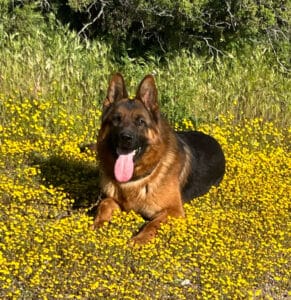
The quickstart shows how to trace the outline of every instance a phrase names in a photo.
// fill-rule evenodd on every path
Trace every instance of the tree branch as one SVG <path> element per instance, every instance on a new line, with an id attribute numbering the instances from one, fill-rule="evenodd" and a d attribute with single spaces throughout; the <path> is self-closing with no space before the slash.
<path id="1" fill-rule="evenodd" d="M 107 2 L 102 0 L 100 1 L 101 5 L 100 10 L 96 17 L 91 21 L 84 25 L 80 31 L 79 30 L 78 35 L 80 35 L 85 32 L 86 29 L 93 24 L 103 15 L 105 6 L 107 5 Z M 89 20 L 91 17 L 91 10 L 93 6 L 96 6 L 97 0 L 94 2 L 88 7 L 87 12 L 89 15 Z"/>

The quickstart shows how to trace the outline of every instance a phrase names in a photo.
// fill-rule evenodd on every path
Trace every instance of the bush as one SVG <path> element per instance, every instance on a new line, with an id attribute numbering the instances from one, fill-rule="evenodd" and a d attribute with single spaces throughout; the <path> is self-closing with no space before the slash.
<path id="1" fill-rule="evenodd" d="M 127 50 L 134 55 L 144 53 L 144 51 L 153 50 L 157 53 L 171 52 L 178 49 L 185 48 L 192 49 L 200 53 L 209 53 L 214 56 L 224 50 L 229 50 L 235 48 L 240 49 L 243 44 L 252 44 L 256 42 L 262 42 L 274 46 L 277 41 L 288 40 L 288 33 L 290 29 L 290 2 L 269 0 L 264 2 L 253 0 L 230 1 L 208 0 L 193 1 L 187 0 L 172 1 L 166 0 L 139 1 L 135 0 L 125 1 L 92 1 L 87 0 L 81 1 L 69 0 L 66 5 L 58 6 L 58 15 L 64 22 L 68 22 L 84 36 L 92 38 L 101 35 L 114 42 L 114 48 Z"/>
<path id="2" fill-rule="evenodd" d="M 278 54 L 282 42 L 288 42 L 288 37 L 290 33 L 290 2 L 286 0 L 276 1 L 270 0 L 261 2 L 256 0 L 224 1 L 214 0 L 201 0 L 197 1 L 183 0 L 176 1 L 164 0 L 139 1 L 135 0 L 125 1 L 115 1 L 69 0 L 55 1 L 33 0 L 16 2 L 17 6 L 10 6 L 10 15 L 13 21 L 8 27 L 14 31 L 25 31 L 30 34 L 35 24 L 37 28 L 39 15 L 34 15 L 30 12 L 40 12 L 46 17 L 51 12 L 55 13 L 57 19 L 75 29 L 81 36 L 92 39 L 102 37 L 111 42 L 117 55 L 127 52 L 132 56 L 137 56 L 150 50 L 159 55 L 185 48 L 201 53 L 216 55 L 230 50 L 237 49 L 241 50 L 242 45 L 249 44 L 263 43 L 274 49 Z M 6 10 L 9 2 L 3 2 L 2 7 L 2 12 Z"/>

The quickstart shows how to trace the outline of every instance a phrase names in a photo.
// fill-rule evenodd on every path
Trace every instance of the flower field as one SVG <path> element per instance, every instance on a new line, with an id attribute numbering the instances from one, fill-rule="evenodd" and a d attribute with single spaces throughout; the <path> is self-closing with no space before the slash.
<path id="1" fill-rule="evenodd" d="M 95 232 L 89 229 L 98 198 L 98 167 L 93 153 L 79 151 L 80 144 L 94 140 L 101 112 L 94 106 L 85 110 L 77 99 L 69 103 L 42 99 L 41 95 L 32 99 L 0 96 L 0 299 L 286 299 L 290 296 L 290 254 L 290 186 L 290 129 L 283 129 L 261 119 L 244 119 L 238 122 L 230 115 L 220 116 L 214 124 L 201 123 L 197 129 L 215 136 L 222 144 L 227 161 L 227 172 L 220 187 L 212 189 L 208 194 L 185 205 L 186 218 L 172 220 L 161 228 L 156 239 L 142 248 L 129 247 L 128 241 L 144 223 L 143 219 L 134 213 L 117 213 L 110 224 Z M 194 126 L 190 121 L 183 120 L 176 126 L 190 129 Z"/>

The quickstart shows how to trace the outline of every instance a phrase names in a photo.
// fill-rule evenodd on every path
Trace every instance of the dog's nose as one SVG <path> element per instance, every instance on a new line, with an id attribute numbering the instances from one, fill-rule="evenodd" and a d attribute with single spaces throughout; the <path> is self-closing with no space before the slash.
<path id="1" fill-rule="evenodd" d="M 133 145 L 134 137 L 132 133 L 127 131 L 120 133 L 119 140 L 119 141 L 121 147 L 131 148 Z"/>
<path id="2" fill-rule="evenodd" d="M 120 138 L 122 142 L 128 143 L 132 142 L 133 138 L 133 135 L 131 133 L 127 132 L 124 132 L 120 134 Z"/>

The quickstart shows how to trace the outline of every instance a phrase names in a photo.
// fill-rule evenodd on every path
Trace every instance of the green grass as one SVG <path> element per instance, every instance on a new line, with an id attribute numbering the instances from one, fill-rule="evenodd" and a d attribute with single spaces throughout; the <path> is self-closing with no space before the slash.
<path id="1" fill-rule="evenodd" d="M 239 120 L 245 117 L 262 117 L 267 121 L 274 121 L 283 126 L 289 123 L 290 117 L 290 101 L 291 81 L 287 74 L 281 73 L 265 48 L 257 48 L 247 55 L 241 54 L 234 56 L 230 54 L 222 59 L 218 59 L 214 62 L 184 51 L 162 59 L 152 56 L 147 59 L 132 59 L 126 56 L 118 58 L 118 63 L 114 58 L 110 46 L 101 41 L 90 42 L 82 41 L 73 33 L 64 28 L 59 28 L 45 35 L 42 30 L 36 31 L 32 36 L 4 35 L 0 47 L 0 72 L 1 76 L 0 87 L 2 94 L 24 98 L 41 98 L 57 100 L 60 104 L 65 101 L 72 112 L 82 110 L 86 119 L 86 111 L 94 107 L 100 107 L 106 93 L 108 81 L 112 73 L 118 71 L 124 74 L 131 96 L 134 96 L 138 83 L 146 74 L 151 73 L 155 74 L 159 91 L 159 96 L 163 111 L 173 123 L 184 117 L 191 119 L 195 122 L 216 120 L 219 114 L 232 113 Z"/>

